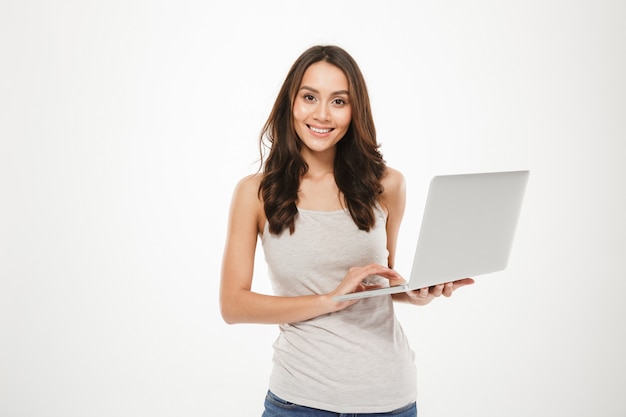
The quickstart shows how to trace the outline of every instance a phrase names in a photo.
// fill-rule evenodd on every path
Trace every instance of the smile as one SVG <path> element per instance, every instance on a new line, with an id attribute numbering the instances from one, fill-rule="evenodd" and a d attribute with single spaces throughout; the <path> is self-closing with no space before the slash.
<path id="1" fill-rule="evenodd" d="M 314 132 L 317 133 L 321 134 L 328 133 L 334 129 L 330 128 L 324 129 L 314 127 L 309 125 L 307 125 L 308 128 Z"/>

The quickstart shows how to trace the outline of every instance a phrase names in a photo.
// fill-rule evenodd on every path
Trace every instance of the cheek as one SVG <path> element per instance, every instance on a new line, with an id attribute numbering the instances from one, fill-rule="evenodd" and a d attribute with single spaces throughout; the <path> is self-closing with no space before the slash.
<path id="1" fill-rule="evenodd" d="M 293 127 L 298 137 L 302 137 L 303 131 L 304 116 L 302 110 L 297 108 L 299 106 L 295 105 L 292 110 L 292 119 Z"/>
<path id="2" fill-rule="evenodd" d="M 341 116 L 341 124 L 346 128 L 348 128 L 351 122 L 351 111 L 345 111 Z"/>
<path id="3" fill-rule="evenodd" d="M 294 120 L 300 120 L 300 121 L 304 119 L 306 114 L 306 113 L 301 105 L 295 104 L 292 109 L 292 116 Z"/>

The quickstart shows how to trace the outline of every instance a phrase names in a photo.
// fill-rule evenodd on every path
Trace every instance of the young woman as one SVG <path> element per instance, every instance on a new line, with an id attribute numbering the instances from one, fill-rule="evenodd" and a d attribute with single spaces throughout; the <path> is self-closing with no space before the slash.
<path id="1" fill-rule="evenodd" d="M 362 416 L 370 414 L 408 417 L 416 415 L 416 376 L 413 353 L 394 313 L 393 301 L 424 305 L 441 295 L 450 296 L 457 288 L 474 282 L 468 279 L 406 293 L 340 302 L 332 300 L 335 296 L 376 286 L 394 285 L 405 281 L 393 268 L 397 237 L 405 206 L 405 181 L 401 173 L 387 166 L 379 151 L 366 85 L 358 65 L 347 52 L 337 46 L 316 46 L 307 50 L 295 61 L 288 74 L 262 132 L 263 172 L 242 179 L 234 190 L 223 261 L 220 298 L 222 316 L 227 323 L 270 323 L 279 325 L 280 333 L 274 345 L 274 364 L 265 403 L 264 417 L 287 416 L 331 416 L 346 413 Z M 251 291 L 256 242 L 260 236 L 275 295 L 265 295 Z"/>

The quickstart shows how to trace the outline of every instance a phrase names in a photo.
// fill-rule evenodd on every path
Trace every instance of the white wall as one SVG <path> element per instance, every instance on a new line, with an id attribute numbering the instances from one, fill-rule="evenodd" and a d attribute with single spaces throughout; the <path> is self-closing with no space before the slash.
<path id="1" fill-rule="evenodd" d="M 418 357 L 421 416 L 624 416 L 626 376 L 625 276 L 626 90 L 626 3 L 619 1 L 397 1 L 237 2 L 65 1 L 7 1 L 0 9 L 0 416 L 260 416 L 270 365 L 275 326 L 226 326 L 219 317 L 217 297 L 222 246 L 231 191 L 238 178 L 256 169 L 258 133 L 290 64 L 306 48 L 319 42 L 343 45 L 357 59 L 369 84 L 379 135 L 388 164 L 403 171 L 408 180 L 408 210 L 400 238 L 397 268 L 407 274 L 428 180 L 434 174 L 530 168 L 532 174 L 509 269 L 500 274 L 477 278 L 476 285 L 422 309 L 399 305 L 398 312 Z M 270 291 L 261 257 L 254 289 Z"/>

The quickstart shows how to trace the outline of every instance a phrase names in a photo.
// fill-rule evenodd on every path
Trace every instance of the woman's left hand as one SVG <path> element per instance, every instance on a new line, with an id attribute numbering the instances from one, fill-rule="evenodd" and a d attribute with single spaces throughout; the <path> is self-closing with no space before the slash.
<path id="1" fill-rule="evenodd" d="M 471 278 L 465 278 L 463 279 L 446 283 L 411 291 L 406 292 L 406 301 L 412 304 L 423 306 L 429 303 L 442 295 L 449 298 L 456 290 L 464 286 L 473 284 L 474 280 Z"/>

